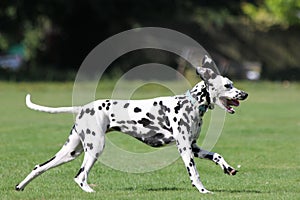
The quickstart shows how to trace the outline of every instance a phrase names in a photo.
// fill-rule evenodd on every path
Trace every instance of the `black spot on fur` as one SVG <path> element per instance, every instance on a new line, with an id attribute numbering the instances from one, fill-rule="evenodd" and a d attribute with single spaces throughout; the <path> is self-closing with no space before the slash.
<path id="1" fill-rule="evenodd" d="M 140 108 L 136 107 L 134 109 L 135 114 L 136 113 L 137 113 L 142 111 Z"/>
<path id="2" fill-rule="evenodd" d="M 127 108 L 129 105 L 129 103 L 126 103 L 126 105 L 125 103 L 123 108 Z"/>
<path id="3" fill-rule="evenodd" d="M 159 116 L 160 115 L 163 115 L 164 113 L 164 111 L 162 109 L 158 111 Z"/>
<path id="4" fill-rule="evenodd" d="M 102 107 L 100 106 L 97 108 L 100 110 L 102 110 Z"/>
<path id="5" fill-rule="evenodd" d="M 134 124 L 134 125 L 138 123 L 134 120 L 127 120 L 127 123 L 130 124 Z"/>
<path id="6" fill-rule="evenodd" d="M 80 113 L 79 118 L 80 120 L 82 118 L 84 114 L 84 110 L 82 109 Z"/>
<path id="7" fill-rule="evenodd" d="M 76 152 L 77 151 L 73 151 L 69 154 L 72 156 L 74 156 Z"/>
<path id="8" fill-rule="evenodd" d="M 187 169 L 189 176 L 192 176 L 190 170 L 190 168 L 188 166 Z"/>
<path id="9" fill-rule="evenodd" d="M 182 151 L 182 150 L 180 149 L 178 150 L 181 155 Z"/>
<path id="10" fill-rule="evenodd" d="M 188 113 L 183 113 L 183 117 L 186 119 L 187 123 L 190 123 L 190 120 L 187 114 Z"/>
<path id="11" fill-rule="evenodd" d="M 45 165 L 50 162 L 56 158 L 56 156 L 54 156 L 54 157 L 47 161 L 39 165 L 41 167 Z"/>
<path id="12" fill-rule="evenodd" d="M 178 113 L 181 107 L 179 102 L 178 104 L 177 102 L 177 106 L 174 108 L 176 114 L 178 114 Z"/>
<path id="13" fill-rule="evenodd" d="M 92 117 L 95 113 L 95 110 L 93 109 L 90 110 L 90 114 Z"/>
<path id="14" fill-rule="evenodd" d="M 151 121 L 149 119 L 143 118 L 142 119 L 138 121 L 138 123 L 143 125 L 145 127 L 149 125 L 150 123 L 151 125 Z"/>
<path id="15" fill-rule="evenodd" d="M 83 130 L 82 130 L 80 134 L 79 132 L 79 136 L 83 142 L 85 139 L 85 134 Z"/>
<path id="16" fill-rule="evenodd" d="M 164 117 L 166 125 L 169 126 L 170 126 L 170 122 L 168 117 Z"/>
<path id="17" fill-rule="evenodd" d="M 152 131 L 158 131 L 161 129 L 155 125 L 155 126 L 152 125 L 148 125 L 146 128 L 150 129 Z M 150 123 L 153 124 L 153 122 Z"/>
<path id="18" fill-rule="evenodd" d="M 84 171 L 84 167 L 80 168 L 80 169 L 76 175 L 75 178 L 77 178 L 80 174 L 81 173 Z"/>
<path id="19" fill-rule="evenodd" d="M 75 130 L 75 124 L 71 130 L 69 135 L 72 135 L 73 131 L 74 128 Z"/>
<path id="20" fill-rule="evenodd" d="M 190 162 L 190 163 L 193 167 L 195 165 L 194 161 L 191 157 Z"/>
<path id="21" fill-rule="evenodd" d="M 153 120 L 155 119 L 155 116 L 148 112 L 147 114 L 146 112 L 146 116 Z"/>
<path id="22" fill-rule="evenodd" d="M 91 151 L 93 148 L 93 143 L 87 143 L 87 145 L 90 149 Z"/>

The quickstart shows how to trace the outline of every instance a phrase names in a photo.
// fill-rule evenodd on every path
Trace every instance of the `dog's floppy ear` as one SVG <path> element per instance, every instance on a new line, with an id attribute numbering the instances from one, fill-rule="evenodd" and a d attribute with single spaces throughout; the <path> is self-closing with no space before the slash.
<path id="1" fill-rule="evenodd" d="M 199 76 L 200 74 L 201 79 L 205 81 L 206 82 L 208 82 L 209 79 L 215 79 L 217 75 L 215 72 L 210 69 L 210 68 L 214 67 L 214 63 L 212 59 L 207 55 L 205 55 L 202 61 L 202 67 L 197 67 L 196 72 Z"/>
<path id="2" fill-rule="evenodd" d="M 217 74 L 210 69 L 208 68 L 198 67 L 196 68 L 196 72 L 199 76 L 200 74 L 201 79 L 206 82 L 208 82 L 209 79 L 215 79 L 217 76 Z"/>
<path id="3" fill-rule="evenodd" d="M 214 67 L 214 63 L 212 59 L 207 55 L 206 54 L 202 60 L 202 67 L 209 68 L 210 68 Z"/>

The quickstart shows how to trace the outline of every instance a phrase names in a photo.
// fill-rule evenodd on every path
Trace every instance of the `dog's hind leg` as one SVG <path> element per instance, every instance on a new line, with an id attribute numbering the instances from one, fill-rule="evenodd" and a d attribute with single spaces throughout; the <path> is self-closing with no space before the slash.
<path id="1" fill-rule="evenodd" d="M 98 158 L 101 154 L 104 149 L 105 143 L 105 130 L 100 131 L 102 132 L 94 132 L 94 136 L 90 138 L 85 137 L 84 144 L 84 149 L 85 153 L 83 162 L 79 171 L 75 177 L 74 180 L 80 187 L 80 188 L 86 192 L 94 192 L 94 191 L 88 184 L 88 175 L 95 162 L 96 162 Z M 99 130 L 99 129 L 100 128 L 96 129 Z M 93 135 L 92 132 L 91 135 Z"/>
<path id="2" fill-rule="evenodd" d="M 225 174 L 232 175 L 237 175 L 235 174 L 239 171 L 236 170 L 228 164 L 220 154 L 212 152 L 210 152 L 200 148 L 196 143 L 197 142 L 193 142 L 192 145 L 192 150 L 194 154 L 195 157 L 207 159 L 212 161 L 218 165 L 222 168 Z"/>
<path id="3" fill-rule="evenodd" d="M 105 136 L 104 132 L 101 136 L 102 137 L 98 140 L 97 138 L 96 143 L 97 141 L 98 145 L 85 148 L 85 154 L 83 162 L 79 171 L 75 177 L 74 180 L 81 188 L 83 190 L 86 192 L 94 192 L 94 190 L 89 186 L 87 181 L 88 179 L 88 175 L 95 162 L 96 162 L 98 158 L 102 152 L 104 148 Z M 92 147 L 92 149 L 88 149 L 91 147 Z"/>
<path id="4" fill-rule="evenodd" d="M 81 167 L 79 171 L 75 177 L 74 180 L 81 188 L 83 190 L 86 192 L 94 192 L 94 190 L 89 186 L 87 182 L 89 170 L 90 170 L 96 161 L 97 159 L 92 156 L 91 154 L 87 153 L 85 153 L 84 159 Z"/>
<path id="5" fill-rule="evenodd" d="M 67 141 L 66 142 L 59 152 L 56 153 L 54 157 L 43 163 L 35 166 L 31 173 L 20 183 L 14 188 L 18 191 L 19 191 L 23 190 L 27 184 L 28 184 L 34 179 L 46 171 L 50 169 L 70 161 L 74 159 L 81 154 L 82 150 L 83 151 L 80 139 L 74 127 L 73 127 Z"/>

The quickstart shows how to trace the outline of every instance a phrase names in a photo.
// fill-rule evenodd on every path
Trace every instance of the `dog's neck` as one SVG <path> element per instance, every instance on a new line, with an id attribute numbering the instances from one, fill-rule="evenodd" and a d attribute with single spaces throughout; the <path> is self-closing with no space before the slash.
<path id="1" fill-rule="evenodd" d="M 189 92 L 191 96 L 191 97 L 195 99 L 195 101 L 199 107 L 200 110 L 206 108 L 213 109 L 213 105 L 211 104 L 211 100 L 209 92 L 207 87 L 204 81 L 201 81 L 192 88 Z"/>

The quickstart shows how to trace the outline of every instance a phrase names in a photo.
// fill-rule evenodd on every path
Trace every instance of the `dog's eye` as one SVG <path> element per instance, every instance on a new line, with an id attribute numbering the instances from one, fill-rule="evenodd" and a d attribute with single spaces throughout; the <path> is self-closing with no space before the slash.
<path id="1" fill-rule="evenodd" d="M 225 84 L 225 86 L 224 84 L 225 88 L 230 89 L 232 88 L 232 84 Z"/>

